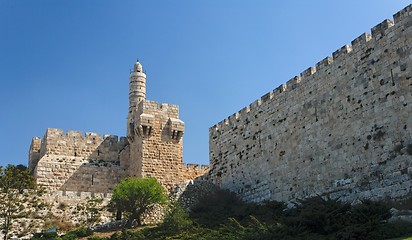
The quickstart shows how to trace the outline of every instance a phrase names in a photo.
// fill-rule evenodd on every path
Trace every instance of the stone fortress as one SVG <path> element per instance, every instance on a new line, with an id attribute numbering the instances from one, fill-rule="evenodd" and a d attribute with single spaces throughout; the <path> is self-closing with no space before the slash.
<path id="1" fill-rule="evenodd" d="M 68 192 L 101 193 L 110 193 L 114 187 L 125 177 L 155 177 L 166 189 L 170 190 L 180 182 L 184 180 L 193 179 L 198 176 L 203 175 L 208 171 L 208 166 L 195 164 L 184 164 L 182 160 L 182 142 L 184 131 L 184 122 L 179 119 L 178 115 L 179 111 L 178 106 L 169 104 L 161 104 L 146 99 L 146 75 L 140 62 L 136 61 L 130 76 L 129 107 L 127 122 L 127 137 L 123 137 L 119 140 L 117 136 L 100 134 L 87 132 L 83 135 L 81 131 L 69 131 L 65 133 L 60 129 L 47 129 L 43 139 L 33 138 L 29 153 L 29 167 L 35 176 L 37 183 L 49 190 L 64 191 L 63 195 Z"/>
<path id="2" fill-rule="evenodd" d="M 260 202 L 266 200 L 290 201 L 315 195 L 326 195 L 350 202 L 362 198 L 377 199 L 410 197 L 412 186 L 412 4 L 394 15 L 393 21 L 386 20 L 374 27 L 370 34 L 365 33 L 321 61 L 262 97 L 243 109 L 209 129 L 210 168 L 193 164 L 182 164 L 182 139 L 184 132 L 184 123 L 178 118 L 178 106 L 146 100 L 146 76 L 140 63 L 136 62 L 130 76 L 129 109 L 127 121 L 127 137 L 121 137 L 88 133 L 83 136 L 81 132 L 48 129 L 43 139 L 33 138 L 29 154 L 29 166 L 39 183 L 52 190 L 67 192 L 96 193 L 109 193 L 122 178 L 130 176 L 143 177 L 155 177 L 169 190 L 182 181 L 199 177 L 238 194 L 246 201 Z"/>
<path id="3" fill-rule="evenodd" d="M 386 20 L 371 29 L 371 34 L 365 33 L 326 58 L 262 97 L 233 115 L 210 128 L 210 166 L 209 179 L 219 186 L 237 193 L 245 200 L 257 202 L 267 200 L 290 201 L 316 195 L 326 195 L 346 201 L 353 202 L 360 198 L 377 199 L 410 197 L 412 186 L 412 4 L 394 15 L 393 21 Z"/>

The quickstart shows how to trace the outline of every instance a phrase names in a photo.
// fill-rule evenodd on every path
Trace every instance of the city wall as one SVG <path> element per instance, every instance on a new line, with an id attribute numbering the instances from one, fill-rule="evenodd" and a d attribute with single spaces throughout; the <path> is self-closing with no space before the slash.
<path id="1" fill-rule="evenodd" d="M 210 128 L 210 166 L 209 179 L 219 186 L 237 193 L 245 200 L 257 202 L 268 200 L 287 201 L 317 195 L 327 195 L 350 202 L 360 198 L 380 199 L 404 197 L 411 193 L 412 178 L 412 4 L 394 15 L 394 21 L 386 20 L 371 29 L 371 34 L 365 33 L 318 63 L 280 86 L 228 118 Z"/>
<path id="2" fill-rule="evenodd" d="M 119 141 L 117 136 L 111 135 L 104 135 L 102 139 L 101 134 L 91 133 L 88 132 L 83 136 L 82 132 L 76 131 L 68 131 L 65 135 L 62 129 L 52 129 L 48 128 L 43 139 L 37 138 L 33 138 L 29 153 L 29 168 L 32 170 L 38 184 L 45 186 L 49 190 L 79 191 L 90 192 L 100 192 L 105 193 L 110 192 L 115 185 L 119 183 L 122 178 L 126 176 L 126 169 L 129 159 L 129 154 L 126 150 L 128 145 L 127 139 L 123 137 Z"/>

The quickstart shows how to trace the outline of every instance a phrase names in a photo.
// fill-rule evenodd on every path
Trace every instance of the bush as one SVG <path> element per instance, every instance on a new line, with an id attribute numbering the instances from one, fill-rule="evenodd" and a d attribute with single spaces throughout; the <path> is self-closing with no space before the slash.
<path id="1" fill-rule="evenodd" d="M 102 237 L 96 236 L 90 236 L 92 237 L 88 237 L 87 240 L 102 240 L 107 239 Z"/>
<path id="2" fill-rule="evenodd" d="M 64 235 L 61 236 L 61 239 L 64 240 L 68 240 L 77 239 L 80 237 L 87 237 L 92 235 L 93 233 L 93 232 L 90 228 L 86 227 L 82 227 L 68 232 Z"/>
<path id="3" fill-rule="evenodd" d="M 193 207 L 190 213 L 190 218 L 195 222 L 203 226 L 213 228 L 217 228 L 223 223 L 230 217 L 234 218 L 238 218 L 242 217 L 245 213 L 244 209 L 245 203 L 238 198 L 235 194 L 226 190 L 217 190 L 199 199 L 197 205 Z"/>
<path id="4" fill-rule="evenodd" d="M 42 240 L 40 239 L 47 240 L 51 240 L 58 239 L 58 234 L 55 232 L 51 232 L 49 233 L 35 233 L 31 239 L 34 240 Z"/>
<path id="5" fill-rule="evenodd" d="M 163 221 L 160 225 L 159 228 L 163 229 L 164 230 L 168 233 L 172 234 L 180 232 L 185 231 L 192 227 L 193 223 L 189 218 L 189 214 L 177 203 L 173 203 L 175 204 L 171 205 L 166 213 L 165 217 Z"/>

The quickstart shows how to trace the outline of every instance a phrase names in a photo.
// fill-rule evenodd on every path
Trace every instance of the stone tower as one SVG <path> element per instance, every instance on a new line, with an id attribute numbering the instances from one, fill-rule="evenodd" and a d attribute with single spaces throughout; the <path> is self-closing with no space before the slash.
<path id="1" fill-rule="evenodd" d="M 129 86 L 129 108 L 127 122 L 127 136 L 131 136 L 132 134 L 133 126 L 131 125 L 131 121 L 133 113 L 137 110 L 137 106 L 141 101 L 146 99 L 146 75 L 143 70 L 141 63 L 137 60 L 134 66 L 133 70 L 130 74 L 129 81 L 130 79 Z"/>
<path id="2" fill-rule="evenodd" d="M 176 184 L 178 180 L 182 178 L 182 174 L 184 166 L 182 159 L 182 138 L 184 131 L 184 123 L 178 118 L 178 106 L 169 104 L 162 104 L 152 101 L 146 100 L 146 75 L 143 71 L 141 63 L 137 61 L 134 66 L 134 70 L 130 75 L 129 110 L 127 123 L 128 125 L 127 135 L 130 145 L 130 157 L 129 176 L 144 177 L 156 177 L 165 187 L 169 188 Z"/>

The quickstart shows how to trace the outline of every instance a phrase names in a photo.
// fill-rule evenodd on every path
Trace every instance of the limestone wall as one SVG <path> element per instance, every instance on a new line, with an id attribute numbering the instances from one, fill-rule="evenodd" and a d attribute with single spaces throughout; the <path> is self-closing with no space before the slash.
<path id="1" fill-rule="evenodd" d="M 45 186 L 49 190 L 79 191 L 90 192 L 98 192 L 107 193 L 112 191 L 113 187 L 119 183 L 121 179 L 126 176 L 129 163 L 128 143 L 127 139 L 122 137 L 119 142 L 117 136 L 109 135 L 105 135 L 102 139 L 100 134 L 92 133 L 86 133 L 84 137 L 80 131 L 68 131 L 65 135 L 62 129 L 47 129 L 46 133 L 43 139 L 34 138 L 30 150 L 29 166 L 32 170 L 38 184 Z"/>
<path id="2" fill-rule="evenodd" d="M 119 141 L 117 136 L 105 134 L 102 139 L 101 134 L 86 132 L 84 136 L 81 131 L 68 131 L 65 135 L 63 130 L 50 128 L 46 131 L 45 135 L 41 141 L 41 146 L 39 152 L 40 158 L 46 154 L 51 155 L 59 155 L 79 157 L 88 157 L 111 161 L 118 160 L 118 154 L 129 143 L 125 137 L 121 137 Z"/>
<path id="3" fill-rule="evenodd" d="M 133 118 L 133 125 L 132 129 L 135 129 L 132 141 L 130 147 L 130 159 L 134 159 L 130 163 L 130 176 L 145 177 L 156 177 L 169 191 L 182 180 L 187 179 L 192 179 L 207 172 L 207 167 L 202 167 L 199 165 L 188 164 L 188 165 L 183 164 L 182 155 L 182 140 L 184 129 L 184 123 L 178 119 L 178 106 L 169 104 L 160 104 L 156 102 L 147 100 L 143 100 L 139 104 L 136 112 L 132 114 Z"/>
<path id="4" fill-rule="evenodd" d="M 44 186 L 49 190 L 54 190 L 94 192 L 110 193 L 112 190 L 121 180 L 125 176 L 126 172 L 120 169 L 119 161 L 107 161 L 78 157 L 72 157 L 56 155 L 51 155 L 41 158 L 34 172 L 34 175 L 38 184 Z"/>
<path id="5" fill-rule="evenodd" d="M 240 194 L 247 201 L 280 200 L 284 201 L 311 196 L 317 194 L 330 194 L 348 201 L 352 201 L 357 198 L 393 198 L 405 196 L 411 192 L 412 156 L 412 4 L 394 15 L 394 23 L 390 20 L 386 20 L 372 29 L 371 34 L 363 34 L 347 45 L 333 53 L 333 57 L 326 58 L 302 73 L 223 121 L 210 128 L 210 179 L 219 186 Z"/>

